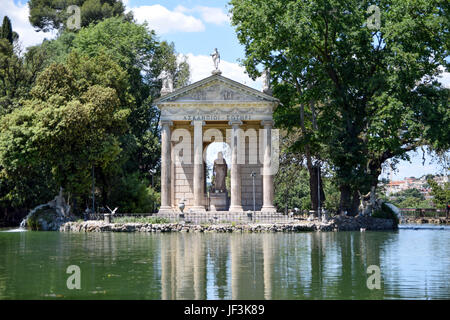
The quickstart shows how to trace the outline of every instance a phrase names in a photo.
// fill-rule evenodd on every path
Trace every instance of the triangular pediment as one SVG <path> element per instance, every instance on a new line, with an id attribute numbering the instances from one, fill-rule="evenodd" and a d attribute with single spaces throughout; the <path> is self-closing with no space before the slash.
<path id="1" fill-rule="evenodd" d="M 220 75 L 214 75 L 179 89 L 160 98 L 154 103 L 158 105 L 167 102 L 171 103 L 176 102 L 227 102 L 225 101 L 234 102 L 238 101 L 241 102 L 278 102 L 278 99 L 264 93 Z"/>

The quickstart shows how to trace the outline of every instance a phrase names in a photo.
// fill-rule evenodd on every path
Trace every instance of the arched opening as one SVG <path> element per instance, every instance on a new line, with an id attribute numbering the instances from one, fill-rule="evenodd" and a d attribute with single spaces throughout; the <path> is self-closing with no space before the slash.
<path id="1" fill-rule="evenodd" d="M 229 204 L 230 180 L 231 162 L 231 148 L 226 142 L 213 142 L 207 146 L 205 160 L 205 168 L 206 188 L 208 195 L 209 208 L 213 211 L 217 211 L 228 210 Z"/>

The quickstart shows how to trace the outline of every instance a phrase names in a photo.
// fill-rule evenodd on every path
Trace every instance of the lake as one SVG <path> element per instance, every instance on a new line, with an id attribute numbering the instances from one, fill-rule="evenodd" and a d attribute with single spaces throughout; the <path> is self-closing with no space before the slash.
<path id="1" fill-rule="evenodd" d="M 154 234 L 132 233 L 90 233 L 28 232 L 0 232 L 0 299 L 356 299 L 450 299 L 450 226 L 418 226 L 408 225 L 395 232 L 331 232 L 239 234 L 199 233 L 162 233 Z M 79 266 L 81 274 L 81 289 L 68 290 L 66 282 L 71 275 L 66 272 L 69 265 Z M 381 273 L 381 288 L 369 290 L 367 283 L 369 266 L 378 266 Z"/>

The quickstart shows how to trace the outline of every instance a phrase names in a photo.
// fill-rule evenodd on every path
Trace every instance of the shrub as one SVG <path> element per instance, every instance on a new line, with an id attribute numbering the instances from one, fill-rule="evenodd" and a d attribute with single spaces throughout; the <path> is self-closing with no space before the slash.
<path id="1" fill-rule="evenodd" d="M 388 206 L 384 203 L 382 203 L 381 208 L 373 212 L 372 217 L 377 218 L 387 219 L 391 219 L 395 221 L 395 224 L 399 225 L 399 220 L 397 216 L 393 210 Z"/>

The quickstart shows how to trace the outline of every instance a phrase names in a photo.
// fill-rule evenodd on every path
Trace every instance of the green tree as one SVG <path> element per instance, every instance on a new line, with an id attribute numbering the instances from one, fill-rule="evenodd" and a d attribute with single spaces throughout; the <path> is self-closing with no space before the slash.
<path id="1" fill-rule="evenodd" d="M 24 101 L 23 106 L 14 110 L 2 118 L 0 124 L 0 157 L 1 177 L 11 182 L 30 171 L 30 168 L 48 167 L 56 185 L 61 186 L 73 195 L 84 195 L 89 188 L 91 181 L 90 177 L 91 167 L 106 169 L 116 161 L 121 150 L 118 137 L 128 128 L 126 120 L 130 111 L 120 103 L 128 97 L 126 72 L 105 55 L 101 55 L 95 58 L 71 54 L 65 64 L 54 64 L 41 73 L 31 91 L 32 98 Z M 23 190 L 18 187 L 13 190 Z M 13 195 L 7 195 L 10 199 Z"/>
<path id="2" fill-rule="evenodd" d="M 13 32 L 11 23 L 10 19 L 6 16 L 4 16 L 1 28 L 0 29 L 0 38 L 6 39 L 11 44 L 13 44 Z"/>
<path id="3" fill-rule="evenodd" d="M 323 148 L 323 152 L 335 173 L 340 192 L 340 209 L 356 215 L 360 195 L 375 191 L 383 163 L 389 159 L 408 159 L 407 152 L 425 145 L 439 151 L 448 150 L 450 142 L 450 110 L 448 106 L 449 90 L 443 88 L 437 79 L 441 65 L 448 69 L 449 41 L 448 27 L 449 1 L 390 0 L 376 2 L 382 18 L 373 25 L 373 11 L 367 9 L 374 3 L 367 1 L 307 0 L 303 1 L 265 0 L 231 0 L 232 23 L 235 27 L 239 41 L 245 46 L 246 57 L 243 63 L 251 76 L 258 76 L 260 66 L 270 67 L 275 89 L 279 84 L 287 88 L 296 97 L 287 107 L 304 103 L 305 113 L 316 114 L 317 129 L 311 134 L 302 136 L 299 142 L 305 145 L 315 137 Z M 311 110 L 310 101 L 314 102 L 315 111 Z"/>
<path id="4" fill-rule="evenodd" d="M 439 208 L 446 208 L 446 207 L 450 202 L 450 182 L 446 182 L 443 186 L 441 186 L 434 180 L 429 178 L 428 183 L 432 189 L 431 193 L 433 197 L 433 201 L 436 207 Z"/>
<path id="5" fill-rule="evenodd" d="M 304 158 L 301 154 L 294 152 L 290 147 L 292 140 L 293 132 L 289 133 L 283 130 L 280 135 L 282 140 L 281 147 L 279 169 L 274 178 L 274 184 L 275 188 L 274 197 L 274 204 L 279 211 L 283 211 L 287 214 L 289 210 L 293 210 L 295 208 L 305 211 L 311 209 L 311 201 L 309 197 L 308 182 L 308 173 L 303 164 Z"/>
<path id="6" fill-rule="evenodd" d="M 9 43 L 6 39 L 0 39 L 0 116 L 9 112 L 18 106 L 20 99 L 29 97 L 29 92 L 38 74 L 42 69 L 44 62 L 44 53 L 32 49 L 26 52 L 26 54 L 19 56 L 15 51 L 13 45 Z"/>
<path id="7" fill-rule="evenodd" d="M 39 31 L 47 32 L 53 29 L 59 30 L 63 30 L 67 27 L 66 24 L 69 17 L 73 15 L 73 12 L 67 12 L 67 8 L 72 5 L 77 5 L 80 9 L 81 27 L 85 27 L 92 23 L 97 23 L 103 19 L 118 16 L 123 16 L 132 21 L 132 14 L 124 14 L 125 8 L 121 0 L 75 0 L 71 1 L 61 0 L 29 0 L 28 4 L 30 11 L 29 20 L 32 26 L 36 28 Z"/>

